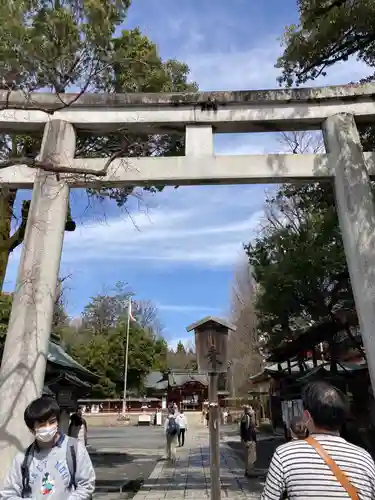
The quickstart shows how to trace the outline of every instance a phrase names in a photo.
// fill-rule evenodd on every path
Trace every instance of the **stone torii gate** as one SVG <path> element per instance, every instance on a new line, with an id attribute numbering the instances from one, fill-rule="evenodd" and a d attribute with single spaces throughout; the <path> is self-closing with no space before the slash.
<path id="1" fill-rule="evenodd" d="M 39 163 L 33 166 L 4 164 L 0 172 L 0 185 L 16 188 L 32 188 L 33 192 L 0 375 L 0 455 L 3 463 L 1 474 L 7 470 L 17 450 L 23 450 L 31 438 L 23 423 L 23 413 L 27 404 L 42 393 L 54 301 L 61 255 L 70 188 L 110 186 L 178 185 L 303 182 L 333 178 L 339 218 L 357 310 L 373 388 L 375 383 L 375 210 L 369 180 L 375 173 L 375 153 L 362 152 L 356 123 L 375 123 L 375 84 L 308 89 L 180 94 L 74 95 L 34 94 L 26 96 L 20 92 L 0 92 L 0 128 L 2 132 L 44 131 Z M 148 158 L 84 159 L 75 157 L 76 130 L 82 129 L 105 135 L 120 129 L 125 129 L 130 133 L 180 133 L 185 135 L 186 145 L 185 156 Z M 216 156 L 213 152 L 213 133 L 267 132 L 323 129 L 327 154 L 317 155 L 270 154 L 266 155 Z"/>

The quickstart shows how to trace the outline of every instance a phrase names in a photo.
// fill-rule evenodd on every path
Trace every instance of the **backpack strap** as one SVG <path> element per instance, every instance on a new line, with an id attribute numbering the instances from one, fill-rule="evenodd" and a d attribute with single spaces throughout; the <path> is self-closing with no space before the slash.
<path id="1" fill-rule="evenodd" d="M 21 468 L 22 484 L 21 497 L 24 498 L 31 496 L 32 491 L 30 485 L 30 466 L 32 462 L 34 455 L 35 445 L 34 441 L 26 450 L 23 462 L 22 461 Z"/>
<path id="2" fill-rule="evenodd" d="M 77 459 L 77 440 L 68 436 L 67 449 L 67 457 L 66 455 L 67 464 L 70 476 L 69 489 L 75 488 L 77 487 L 76 482 Z"/>

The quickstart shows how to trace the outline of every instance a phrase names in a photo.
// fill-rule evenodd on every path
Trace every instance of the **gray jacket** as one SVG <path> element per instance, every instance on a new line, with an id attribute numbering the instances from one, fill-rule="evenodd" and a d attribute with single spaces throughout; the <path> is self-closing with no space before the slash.
<path id="1" fill-rule="evenodd" d="M 67 438 L 63 436 L 53 448 L 45 449 L 35 450 L 34 455 L 29 470 L 31 492 L 31 499 L 36 500 L 89 500 L 95 489 L 95 473 L 91 460 L 83 443 L 77 442 L 76 471 L 76 482 L 77 488 L 69 490 L 70 475 L 67 463 Z M 22 479 L 21 466 L 24 460 L 25 453 L 19 453 L 15 458 L 11 468 L 5 480 L 3 489 L 0 493 L 1 500 L 20 500 L 22 492 Z"/>

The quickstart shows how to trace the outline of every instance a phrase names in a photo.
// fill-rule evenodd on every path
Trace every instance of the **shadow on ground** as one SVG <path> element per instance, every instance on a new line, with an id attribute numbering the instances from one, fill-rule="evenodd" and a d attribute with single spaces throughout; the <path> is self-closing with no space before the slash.
<path id="1" fill-rule="evenodd" d="M 112 453 L 114 452 L 109 453 L 96 451 L 95 449 L 90 449 L 90 456 L 93 464 L 95 468 L 98 467 L 114 467 L 124 465 L 124 464 L 133 462 L 136 458 L 136 456 L 126 453 Z"/>
<path id="2" fill-rule="evenodd" d="M 198 499 L 200 494 L 202 499 L 206 498 L 210 491 L 210 484 L 208 484 L 198 475 L 190 475 L 187 483 L 183 481 L 181 483 L 177 483 L 168 478 L 159 479 L 157 483 L 153 483 L 148 480 L 144 483 L 142 491 L 143 493 L 151 495 L 155 498 L 164 498 L 166 492 L 170 494 L 175 491 L 177 497 L 180 498 L 182 492 L 185 496 L 189 496 L 189 491 L 196 494 Z M 222 478 L 221 481 L 221 489 L 224 494 L 223 496 L 233 497 L 233 493 L 243 492 L 246 495 L 263 492 L 264 486 L 264 481 L 257 478 L 244 478 L 241 486 L 229 480 Z"/>
<path id="3" fill-rule="evenodd" d="M 174 495 L 180 499 L 182 494 L 186 497 L 200 498 L 205 499 L 210 495 L 211 481 L 209 470 L 210 459 L 208 447 L 202 447 L 199 451 L 190 453 L 189 456 L 178 461 L 176 465 L 166 461 L 159 473 L 145 481 L 142 490 L 145 495 L 151 495 L 155 498 L 164 498 L 167 492 L 168 497 Z M 261 493 L 264 486 L 264 477 L 256 477 L 248 478 L 244 477 L 243 470 L 235 459 L 223 455 L 220 473 L 221 477 L 221 488 L 223 493 L 223 497 L 233 498 L 234 494 L 239 494 L 247 496 Z"/>
<path id="4" fill-rule="evenodd" d="M 145 479 L 149 476 L 155 465 L 158 457 L 147 457 L 147 461 L 143 460 L 139 456 L 126 453 L 109 453 L 101 452 L 91 449 L 90 452 L 91 459 L 95 469 L 96 475 L 96 492 L 100 493 L 125 492 L 129 492 L 135 494 L 141 487 Z"/>
<path id="5" fill-rule="evenodd" d="M 257 442 L 257 459 L 254 465 L 256 469 L 268 469 L 272 458 L 273 454 L 277 447 L 285 442 L 284 438 L 275 438 L 263 440 Z M 229 441 L 226 443 L 231 449 L 235 451 L 237 456 L 243 463 L 244 459 L 244 450 L 242 444 L 237 437 L 237 440 Z"/>

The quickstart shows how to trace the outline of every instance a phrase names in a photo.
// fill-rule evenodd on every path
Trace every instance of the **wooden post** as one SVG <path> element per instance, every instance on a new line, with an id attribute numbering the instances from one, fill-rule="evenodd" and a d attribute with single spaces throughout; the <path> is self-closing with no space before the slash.
<path id="1" fill-rule="evenodd" d="M 228 366 L 228 337 L 229 331 L 235 331 L 237 328 L 226 321 L 211 316 L 203 319 L 187 327 L 188 332 L 194 330 L 195 334 L 198 370 L 208 374 L 209 382 L 208 392 L 209 410 L 209 431 L 210 453 L 211 491 L 211 500 L 221 500 L 220 465 L 220 424 L 219 413 L 218 390 L 219 374 L 227 372 Z"/>
<path id="2" fill-rule="evenodd" d="M 221 500 L 220 466 L 220 447 L 219 443 L 220 431 L 219 410 L 218 401 L 218 375 L 215 373 L 209 373 L 209 434 L 210 450 L 210 461 L 211 483 L 211 500 Z"/>
<path id="3" fill-rule="evenodd" d="M 290 359 L 288 359 L 287 362 L 288 374 L 290 375 L 292 374 L 291 363 Z"/>
<path id="4" fill-rule="evenodd" d="M 316 348 L 315 344 L 313 347 L 312 354 L 313 366 L 316 367 L 318 366 L 317 359 Z"/>

